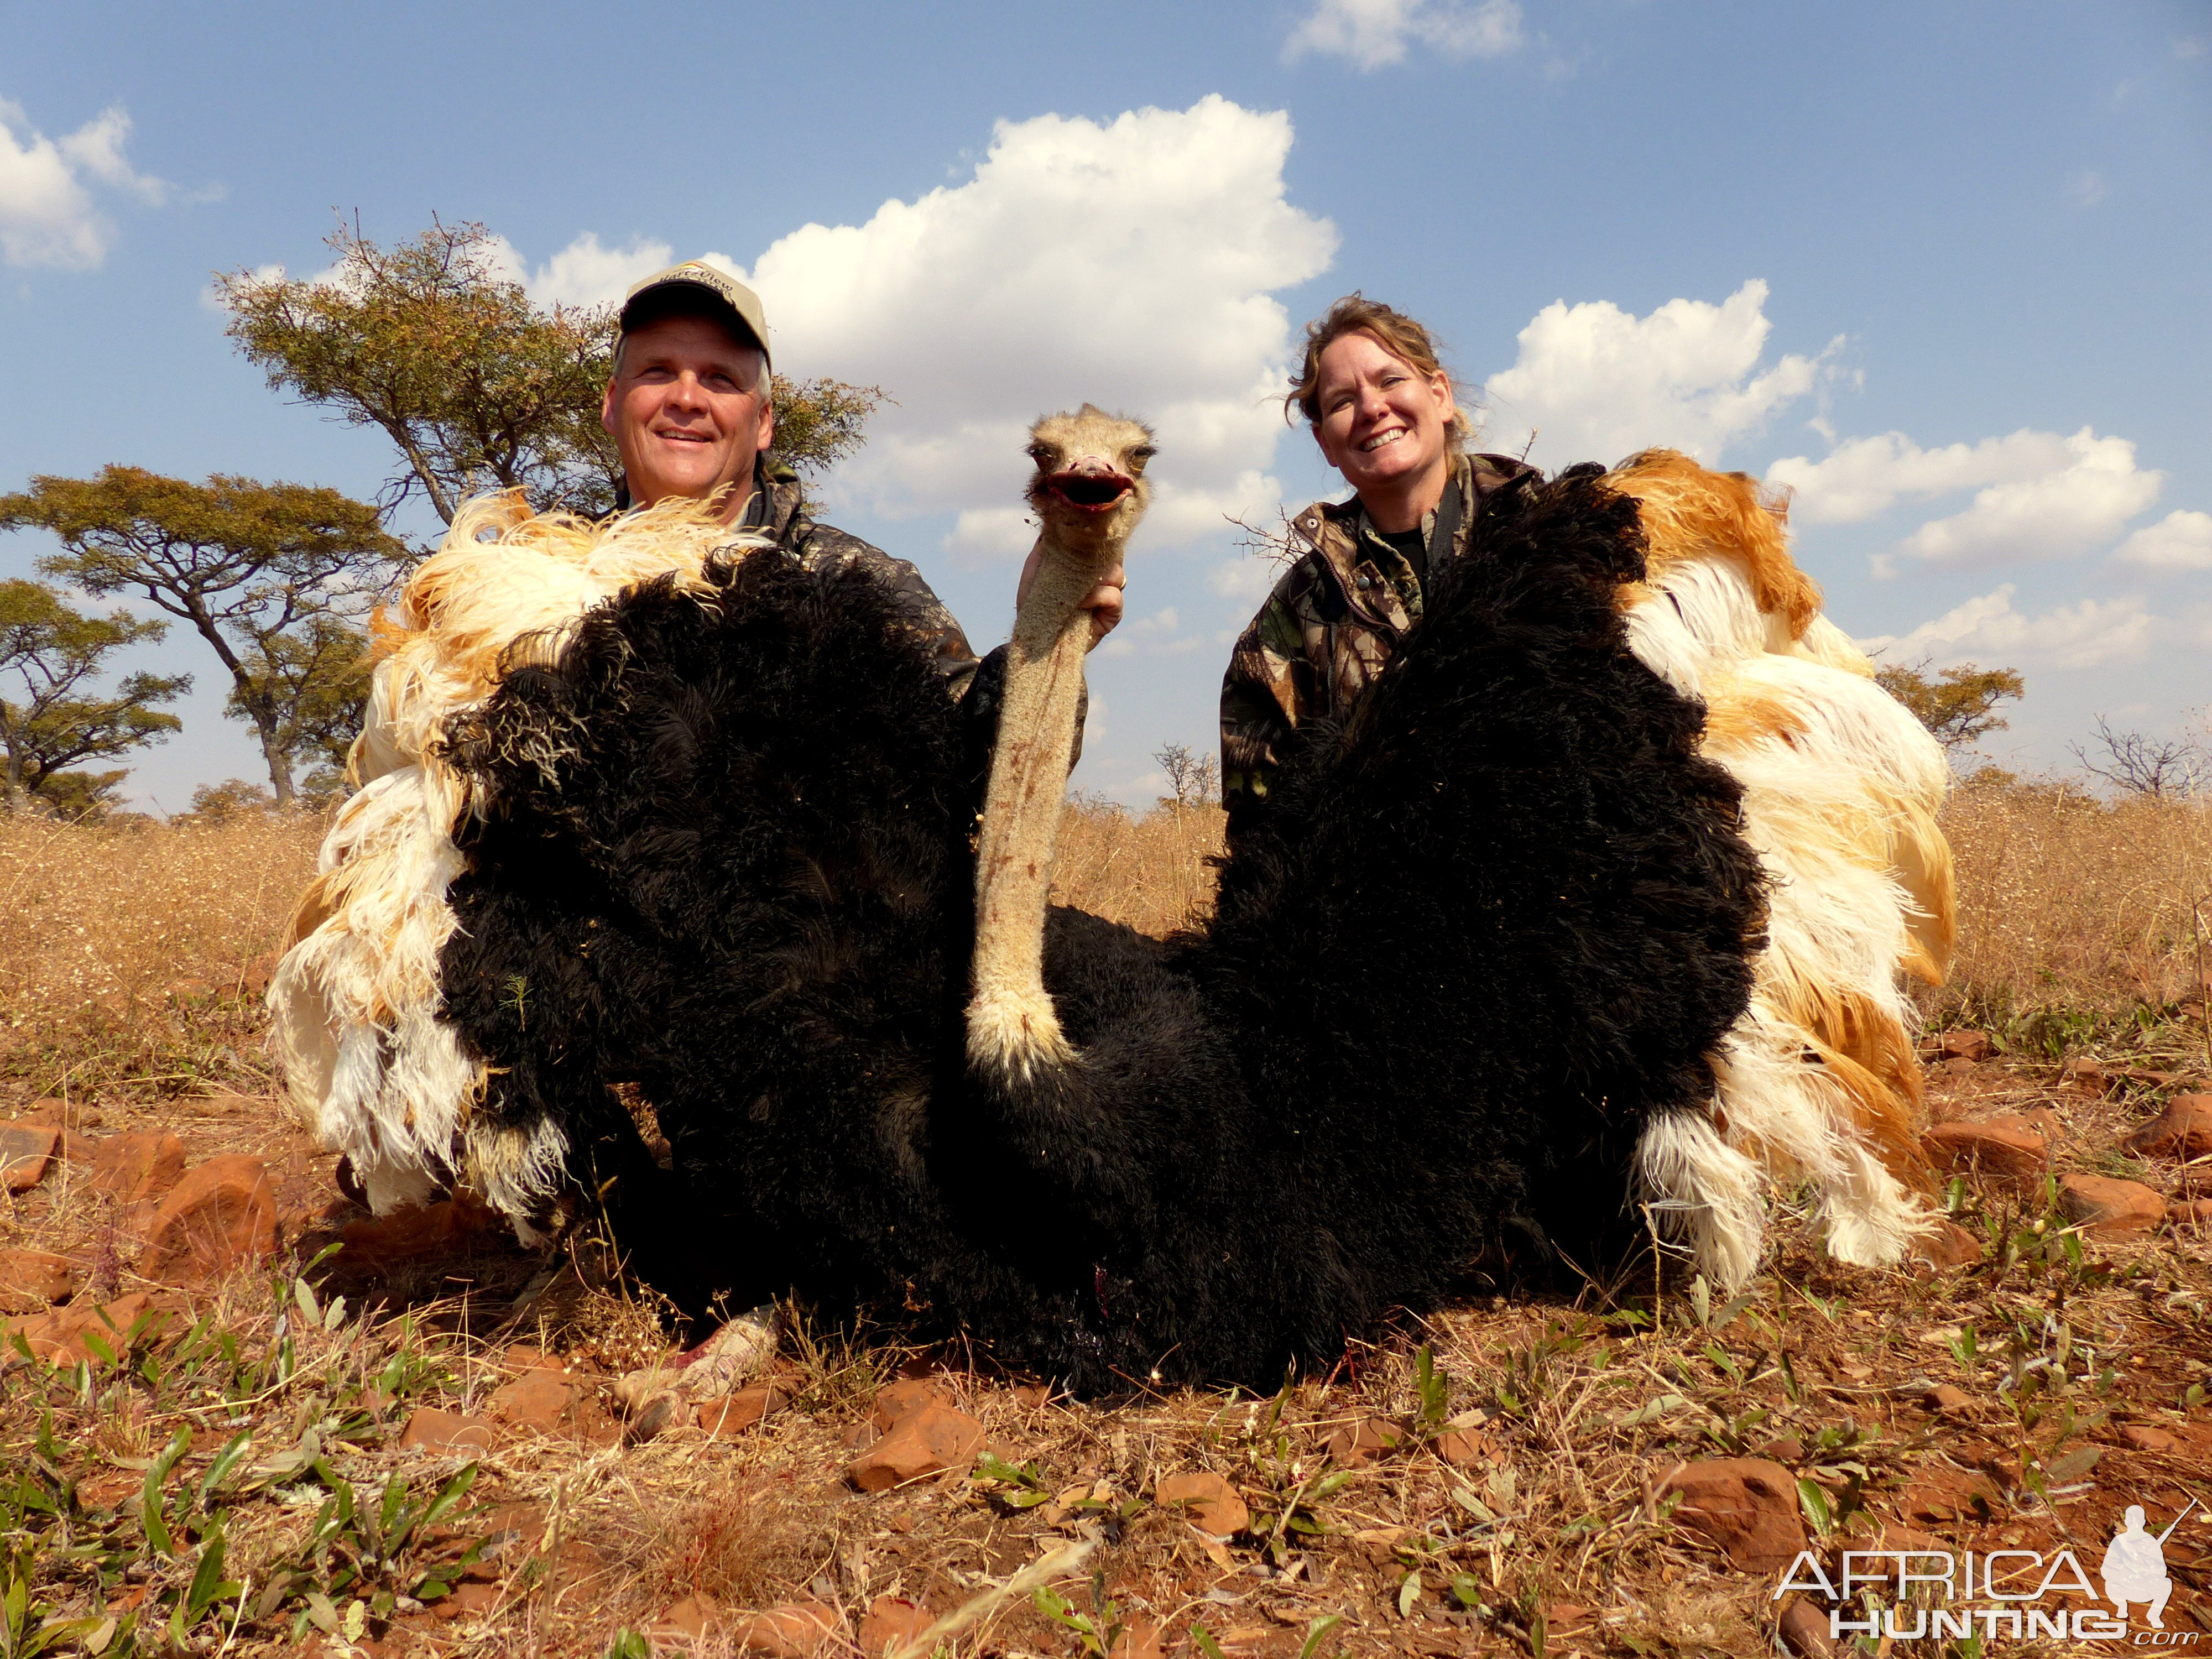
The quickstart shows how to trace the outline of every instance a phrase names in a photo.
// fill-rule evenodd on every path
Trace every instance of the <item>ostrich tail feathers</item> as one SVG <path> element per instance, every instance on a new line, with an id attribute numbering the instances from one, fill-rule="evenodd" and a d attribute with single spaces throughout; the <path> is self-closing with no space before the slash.
<path id="1" fill-rule="evenodd" d="M 514 667 L 541 657 L 590 610 L 639 582 L 658 577 L 696 592 L 711 552 L 760 544 L 761 538 L 733 537 L 708 502 L 675 501 L 600 524 L 566 513 L 532 514 L 515 490 L 477 497 L 461 508 L 438 551 L 411 574 L 396 605 L 374 622 L 375 666 L 363 730 L 350 754 L 348 774 L 357 787 L 328 831 L 268 994 L 273 1042 L 295 1111 L 325 1146 L 347 1153 L 380 1210 L 419 1200 L 461 1171 L 489 1171 L 485 1194 L 520 1224 L 550 1194 L 560 1159 L 540 1147 L 488 1157 L 469 1133 L 471 1115 L 486 1085 L 486 1066 L 442 1017 L 441 956 L 455 927 L 447 888 L 468 865 L 455 836 L 471 806 L 471 789 L 443 751 L 447 725 L 488 697 Z"/>
<path id="2" fill-rule="evenodd" d="M 1624 461 L 1608 482 L 1637 500 L 1650 546 L 1648 580 L 1627 597 L 1631 645 L 1647 665 L 1708 709 L 1704 749 L 1742 785 L 1744 827 L 1769 878 L 1768 944 L 1758 959 L 1753 1001 L 1719 1058 L 1715 1126 L 1729 1145 L 1757 1155 L 1775 1180 L 1810 1176 L 1832 1250 L 1842 1259 L 1869 1264 L 1896 1262 L 1923 1226 L 1928 1174 L 1917 1147 L 1922 1087 L 1910 1040 L 1915 1016 L 1900 976 L 1939 983 L 1950 954 L 1954 922 L 1950 854 L 1936 818 L 1950 776 L 1943 751 L 1920 723 L 1875 684 L 1871 663 L 1820 611 L 1820 589 L 1789 559 L 1785 503 L 1745 475 L 1716 473 L 1675 453 L 1656 449 Z"/>

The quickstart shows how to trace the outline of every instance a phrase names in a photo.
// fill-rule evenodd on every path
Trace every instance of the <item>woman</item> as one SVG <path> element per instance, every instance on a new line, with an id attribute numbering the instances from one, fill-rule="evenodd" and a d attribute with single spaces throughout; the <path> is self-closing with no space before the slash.
<path id="1" fill-rule="evenodd" d="M 1464 550 L 1469 527 L 1488 499 L 1513 479 L 1535 471 L 1516 459 L 1466 452 L 1470 430 L 1425 328 L 1408 316 L 1353 293 L 1309 328 L 1301 374 L 1285 400 L 1308 420 L 1322 454 L 1355 490 L 1351 501 L 1310 505 L 1291 524 L 1293 563 L 1238 641 L 1224 684 L 1221 708 L 1223 795 L 1233 840 L 1265 811 L 1269 781 L 1303 721 L 1343 719 L 1421 612 L 1430 574 Z"/>

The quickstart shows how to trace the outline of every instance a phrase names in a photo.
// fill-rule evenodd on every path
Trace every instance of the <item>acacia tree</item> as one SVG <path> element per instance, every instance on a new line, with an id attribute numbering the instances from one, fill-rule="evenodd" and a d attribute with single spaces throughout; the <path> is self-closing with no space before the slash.
<path id="1" fill-rule="evenodd" d="M 0 497 L 0 529 L 40 528 L 56 535 L 64 551 L 38 560 L 40 571 L 97 596 L 131 590 L 192 628 L 216 654 L 231 679 L 230 709 L 254 727 L 279 806 L 295 803 L 294 757 L 319 742 L 317 708 L 335 695 L 341 660 L 364 649 L 354 625 L 404 555 L 402 545 L 382 530 L 376 509 L 327 489 L 216 476 L 199 484 L 112 465 L 90 481 L 37 476 L 27 492 Z"/>
<path id="2" fill-rule="evenodd" d="M 418 491 L 447 524 L 468 495 L 489 488 L 522 488 L 535 505 L 599 513 L 611 508 L 621 469 L 599 416 L 617 332 L 615 307 L 539 308 L 502 269 L 501 245 L 481 223 L 434 224 L 413 239 L 382 247 L 343 223 L 327 241 L 337 257 L 331 270 L 311 279 L 270 278 L 243 270 L 216 277 L 231 335 L 273 387 L 331 410 L 337 420 L 380 428 L 398 448 L 404 465 L 386 483 L 381 501 L 390 509 Z M 826 380 L 796 383 L 776 375 L 777 458 L 817 472 L 859 447 L 866 417 L 882 399 L 881 391 Z"/>
<path id="3" fill-rule="evenodd" d="M 134 673 L 125 678 L 105 696 L 94 691 L 107 658 L 117 650 L 162 638 L 167 624 L 139 620 L 119 610 L 102 617 L 77 611 L 43 583 L 0 580 L 0 689 L 21 691 L 20 700 L 0 696 L 0 807 L 15 811 L 31 796 L 59 811 L 84 811 L 101 805 L 126 772 L 85 773 L 67 770 L 78 763 L 112 758 L 165 738 L 180 727 L 179 718 L 155 708 L 189 690 L 191 677 Z"/>
<path id="4" fill-rule="evenodd" d="M 2008 728 L 2008 721 L 1995 712 L 2001 705 L 2024 696 L 2024 678 L 2015 671 L 2005 668 L 1984 670 L 1969 662 L 1930 675 L 1925 660 L 1917 665 L 1885 666 L 1876 671 L 1876 682 L 1921 721 L 1949 753 L 1972 746 L 1990 732 Z"/>

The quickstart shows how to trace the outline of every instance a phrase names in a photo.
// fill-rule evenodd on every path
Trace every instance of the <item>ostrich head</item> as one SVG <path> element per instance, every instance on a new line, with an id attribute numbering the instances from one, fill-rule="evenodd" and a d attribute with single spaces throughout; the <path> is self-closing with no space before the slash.
<path id="1" fill-rule="evenodd" d="M 1115 568 L 1149 500 L 1145 469 L 1155 452 L 1147 427 L 1086 404 L 1078 411 L 1046 416 L 1031 429 L 1029 453 L 1036 465 L 1026 495 L 1040 521 L 1036 569 L 1014 623 L 999 730 L 977 848 L 977 933 L 973 961 L 974 993 L 968 1012 L 968 1048 L 972 1065 L 1012 1082 L 1024 1080 L 1039 1066 L 1073 1060 L 1042 980 L 1042 936 L 1054 845 L 1073 744 L 1090 624 L 1079 602 Z"/>
<path id="2" fill-rule="evenodd" d="M 1082 560 L 1086 569 L 1095 568 L 1098 555 L 1120 552 L 1149 503 L 1150 489 L 1144 472 L 1155 451 L 1150 429 L 1139 422 L 1111 415 L 1088 403 L 1077 411 L 1044 416 L 1031 428 L 1028 453 L 1036 466 L 1025 494 L 1040 519 L 1046 556 Z"/>

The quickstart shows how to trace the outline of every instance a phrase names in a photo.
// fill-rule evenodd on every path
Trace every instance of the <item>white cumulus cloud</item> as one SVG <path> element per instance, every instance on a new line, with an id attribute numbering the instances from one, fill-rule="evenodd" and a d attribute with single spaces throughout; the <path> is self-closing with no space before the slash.
<path id="1" fill-rule="evenodd" d="M 1766 473 L 1767 483 L 1787 486 L 1792 492 L 1791 517 L 1798 524 L 1857 522 L 1884 513 L 1903 498 L 1930 498 L 1972 489 L 2033 479 L 2066 469 L 2073 458 L 2062 434 L 2022 429 L 2008 435 L 1925 450 L 1899 432 L 1844 441 L 1818 462 L 1802 455 L 1774 462 Z"/>
<path id="2" fill-rule="evenodd" d="M 1764 313 L 1768 284 L 1753 278 L 1719 305 L 1677 297 L 1641 319 L 1603 300 L 1570 306 L 1561 300 L 1544 308 L 1519 334 L 1516 362 L 1484 387 L 1492 410 L 1481 439 L 1485 447 L 1517 453 L 1534 434 L 1533 458 L 1551 467 L 1592 459 L 1610 463 L 1641 448 L 1668 445 L 1710 462 L 1736 439 L 1758 430 L 1771 415 L 1814 388 L 1826 358 L 1842 345 L 1840 336 L 1818 356 L 1786 356 L 1771 368 L 1759 367 L 1771 325 Z"/>
<path id="3" fill-rule="evenodd" d="M 641 236 L 623 247 L 604 247 L 596 234 L 586 231 L 522 279 L 531 299 L 538 304 L 580 307 L 618 302 L 634 283 L 676 262 L 670 244 Z"/>
<path id="4" fill-rule="evenodd" d="M 136 172 L 124 155 L 131 120 L 120 107 L 111 107 L 59 140 L 50 139 L 33 127 L 21 106 L 0 97 L 0 258 L 13 265 L 90 269 L 103 262 L 113 228 L 94 204 L 89 183 L 120 190 L 157 206 L 168 197 L 166 182 Z"/>
<path id="5" fill-rule="evenodd" d="M 1496 57 L 1511 52 L 1523 43 L 1522 13 L 1517 0 L 1317 0 L 1312 11 L 1300 21 L 1285 42 L 1284 57 L 1291 61 L 1312 53 L 1343 57 L 1366 71 L 1402 62 L 1413 47 L 1458 58 Z"/>
<path id="6" fill-rule="evenodd" d="M 871 420 L 867 447 L 840 468 L 832 489 L 888 516 L 949 510 L 958 515 L 951 550 L 979 559 L 1019 552 L 1030 540 L 1018 502 L 1026 428 L 1038 415 L 1089 401 L 1147 419 L 1158 435 L 1154 507 L 1139 536 L 1138 551 L 1220 530 L 1223 514 L 1265 514 L 1280 496 L 1269 470 L 1283 427 L 1279 400 L 1291 353 L 1291 319 L 1273 294 L 1325 270 L 1338 244 L 1334 227 L 1287 202 L 1282 170 L 1293 136 L 1286 114 L 1249 111 L 1215 95 L 1181 112 L 1147 108 L 1102 122 L 1051 115 L 1001 124 L 970 179 L 909 201 L 889 200 L 862 226 L 809 224 L 773 243 L 742 276 L 763 294 L 777 365 L 787 374 L 882 386 L 893 399 Z"/>
<path id="7" fill-rule="evenodd" d="M 2136 532 L 2115 551 L 2115 562 L 2154 571 L 2193 571 L 2212 569 L 2212 514 L 2199 511 L 2176 510 L 2157 523 Z"/>
<path id="8" fill-rule="evenodd" d="M 1881 635 L 1858 641 L 1863 649 L 1893 662 L 1909 664 L 1927 660 L 1940 667 L 1968 660 L 2017 667 L 2038 663 L 2062 669 L 2084 669 L 2142 653 L 2149 641 L 2153 621 L 2140 595 L 2106 600 L 2084 599 L 2033 617 L 2021 613 L 2013 605 L 2017 586 L 2007 583 L 1900 635 Z"/>
<path id="9" fill-rule="evenodd" d="M 1929 522 L 1900 544 L 1903 552 L 1933 562 L 1958 568 L 2021 559 L 2051 559 L 2076 555 L 2107 542 L 2131 519 L 2154 504 L 2163 484 L 2162 472 L 2137 469 L 2134 443 L 2115 436 L 2099 437 L 2087 426 L 2063 441 L 2063 456 L 2057 465 L 1981 489 L 1966 510 Z"/>

